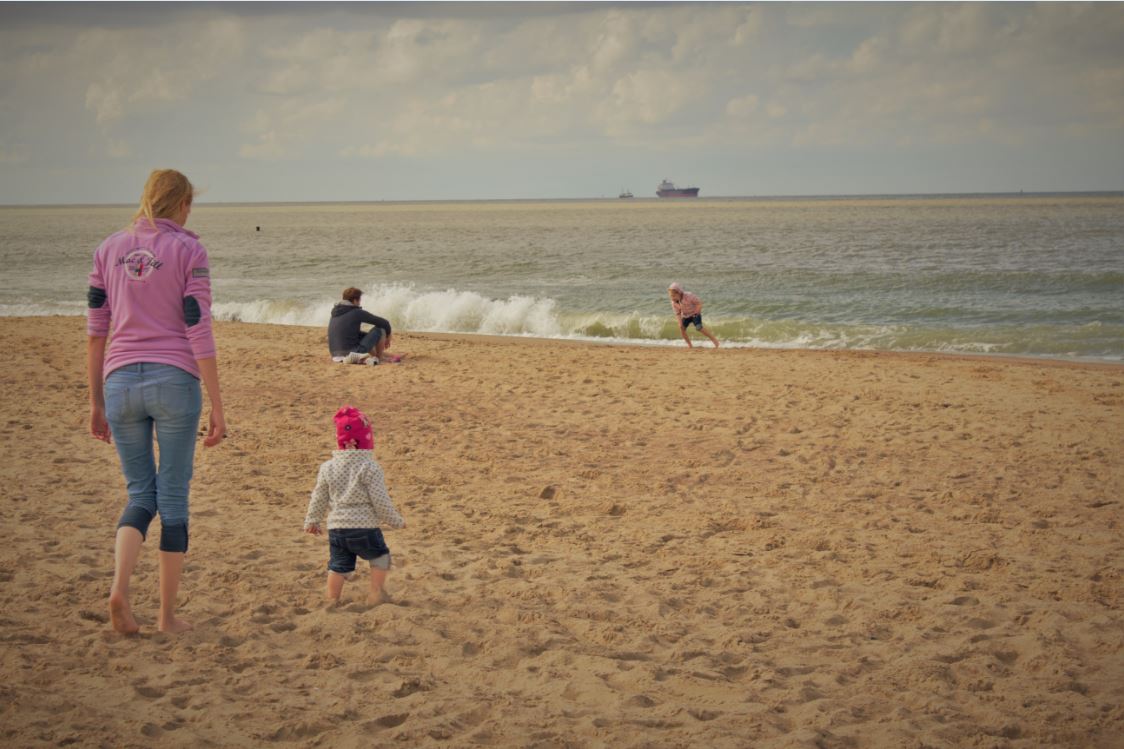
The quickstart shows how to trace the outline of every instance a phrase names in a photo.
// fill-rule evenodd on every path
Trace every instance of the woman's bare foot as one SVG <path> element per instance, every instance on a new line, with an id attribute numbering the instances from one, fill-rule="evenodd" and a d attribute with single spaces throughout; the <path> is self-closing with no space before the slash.
<path id="1" fill-rule="evenodd" d="M 173 634 L 183 633 L 193 629 L 193 625 L 187 621 L 177 618 L 172 618 L 169 622 L 161 621 L 158 629 L 162 632 Z"/>
<path id="2" fill-rule="evenodd" d="M 124 594 L 115 591 L 111 593 L 109 600 L 110 617 L 113 628 L 118 632 L 124 634 L 134 634 L 139 631 L 139 626 L 131 613 L 131 608 L 128 599 Z"/>

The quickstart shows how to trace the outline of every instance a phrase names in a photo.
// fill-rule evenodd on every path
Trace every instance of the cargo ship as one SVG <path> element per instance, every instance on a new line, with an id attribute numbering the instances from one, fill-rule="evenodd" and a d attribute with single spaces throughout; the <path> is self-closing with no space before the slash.
<path id="1" fill-rule="evenodd" d="M 699 187 L 691 187 L 679 188 L 666 179 L 662 181 L 657 190 L 657 196 L 661 198 L 691 198 L 698 197 Z"/>

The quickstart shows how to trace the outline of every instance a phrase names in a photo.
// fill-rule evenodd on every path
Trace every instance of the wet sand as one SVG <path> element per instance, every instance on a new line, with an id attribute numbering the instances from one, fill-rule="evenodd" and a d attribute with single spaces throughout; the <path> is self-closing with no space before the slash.
<path id="1" fill-rule="evenodd" d="M 1124 500 L 1124 367 L 934 355 L 652 348 L 436 335 L 395 335 L 404 363 L 372 368 L 331 364 L 319 329 L 222 323 L 215 326 L 231 438 L 219 448 L 198 451 L 193 489 L 191 539 L 179 611 L 197 630 L 177 638 L 156 632 L 156 548 L 146 544 L 132 589 L 141 635 L 125 638 L 108 628 L 106 598 L 112 574 L 113 530 L 125 493 L 114 449 L 87 437 L 83 319 L 58 317 L 1 319 L 3 409 L 0 736 L 6 746 L 298 746 L 865 747 L 1111 747 L 1124 732 L 1121 504 Z M 322 607 L 326 543 L 300 531 L 317 468 L 334 446 L 331 414 L 345 402 L 361 408 L 375 421 L 376 453 L 408 528 L 386 533 L 396 564 L 387 586 L 395 602 L 368 609 L 363 582 L 349 583 L 336 610 Z"/>

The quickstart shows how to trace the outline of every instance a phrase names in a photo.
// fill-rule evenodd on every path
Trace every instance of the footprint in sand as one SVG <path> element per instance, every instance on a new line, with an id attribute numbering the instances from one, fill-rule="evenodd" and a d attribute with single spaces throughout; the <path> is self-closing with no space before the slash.
<path id="1" fill-rule="evenodd" d="M 409 717 L 409 713 L 397 714 L 387 715 L 363 724 L 363 728 L 368 731 L 372 731 L 389 728 L 393 728 L 403 724 Z"/>
<path id="2" fill-rule="evenodd" d="M 362 670 L 356 671 L 347 674 L 348 678 L 354 681 L 361 682 L 367 682 L 376 678 L 381 672 L 370 670 Z"/>
<path id="3" fill-rule="evenodd" d="M 298 721 L 282 726 L 268 736 L 272 741 L 288 741 L 316 737 L 335 726 L 326 721 Z"/>
<path id="4" fill-rule="evenodd" d="M 428 691 L 432 688 L 430 684 L 424 683 L 418 679 L 411 679 L 402 682 L 400 685 L 392 694 L 395 698 L 403 698 L 415 693 Z"/>
<path id="5" fill-rule="evenodd" d="M 108 616 L 103 613 L 90 610 L 82 610 L 78 613 L 80 618 L 89 621 L 95 622 L 99 624 L 105 624 L 109 621 Z"/>
<path id="6" fill-rule="evenodd" d="M 267 624 L 273 621 L 273 614 L 277 612 L 277 607 L 265 604 L 254 609 L 250 619 L 252 623 L 261 624 Z"/>
<path id="7" fill-rule="evenodd" d="M 1000 650 L 992 653 L 993 658 L 994 657 L 1002 663 L 1006 665 L 1011 665 L 1019 659 L 1019 653 L 1012 651 L 1004 651 Z"/>
<path id="8" fill-rule="evenodd" d="M 139 685 L 134 685 L 134 688 L 137 694 L 147 699 L 158 699 L 164 696 L 165 690 L 158 687 Z"/>

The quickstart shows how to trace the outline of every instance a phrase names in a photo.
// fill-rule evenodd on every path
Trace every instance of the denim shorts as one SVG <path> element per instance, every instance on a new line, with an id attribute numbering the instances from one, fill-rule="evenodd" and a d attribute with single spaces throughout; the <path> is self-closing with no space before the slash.
<path id="1" fill-rule="evenodd" d="M 694 324 L 697 330 L 701 330 L 703 326 L 702 317 L 701 313 L 692 316 L 682 318 L 682 327 L 685 329 L 689 324 Z"/>
<path id="2" fill-rule="evenodd" d="M 386 544 L 381 530 L 377 528 L 349 528 L 347 529 L 329 529 L 330 556 L 328 569 L 339 574 L 348 574 L 354 571 L 357 557 L 369 561 L 374 568 L 390 569 L 390 551 Z"/>

